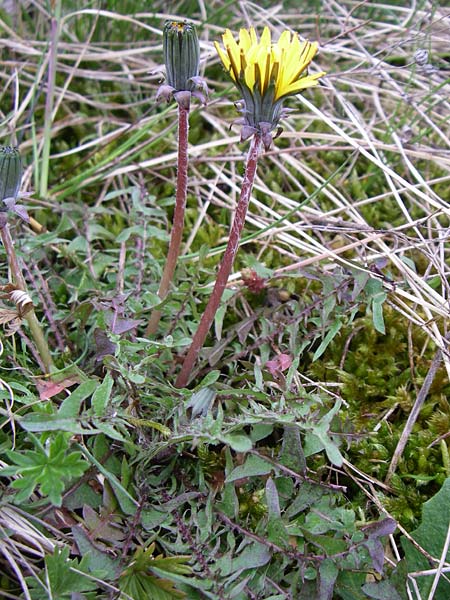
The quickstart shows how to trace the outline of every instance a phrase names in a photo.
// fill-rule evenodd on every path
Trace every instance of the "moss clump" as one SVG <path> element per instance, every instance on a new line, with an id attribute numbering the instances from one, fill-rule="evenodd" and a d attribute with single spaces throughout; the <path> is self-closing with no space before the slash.
<path id="1" fill-rule="evenodd" d="M 393 310 L 385 307 L 384 312 L 386 336 L 376 332 L 368 316 L 359 318 L 330 344 L 323 360 L 311 364 L 308 371 L 311 376 L 321 380 L 334 380 L 337 371 L 342 384 L 341 394 L 347 405 L 342 418 L 350 424 L 357 435 L 350 444 L 348 451 L 349 460 L 362 471 L 379 480 L 386 478 L 391 459 L 435 353 L 435 349 L 426 343 L 425 335 L 419 327 L 412 327 L 408 338 L 408 324 Z M 443 450 L 437 441 L 450 430 L 450 408 L 447 398 L 450 392 L 450 387 L 443 366 L 438 371 L 397 468 L 396 476 L 392 481 L 393 495 L 383 497 L 383 502 L 392 515 L 407 527 L 411 526 L 420 515 L 421 504 L 438 491 L 448 473 Z"/>

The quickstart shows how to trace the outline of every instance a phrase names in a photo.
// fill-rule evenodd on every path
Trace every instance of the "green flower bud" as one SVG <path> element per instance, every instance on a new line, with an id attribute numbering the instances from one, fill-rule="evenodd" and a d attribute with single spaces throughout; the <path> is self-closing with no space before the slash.
<path id="1" fill-rule="evenodd" d="M 200 49 L 197 34 L 194 26 L 186 22 L 166 21 L 163 32 L 163 44 L 164 58 L 166 70 L 167 84 L 172 87 L 175 92 L 184 91 L 193 91 L 196 86 L 195 82 L 198 77 L 199 71 Z"/>
<path id="2" fill-rule="evenodd" d="M 0 212 L 9 210 L 4 201 L 8 199 L 16 199 L 20 189 L 22 174 L 22 168 L 21 157 L 17 147 L 7 146 L 0 146 Z"/>

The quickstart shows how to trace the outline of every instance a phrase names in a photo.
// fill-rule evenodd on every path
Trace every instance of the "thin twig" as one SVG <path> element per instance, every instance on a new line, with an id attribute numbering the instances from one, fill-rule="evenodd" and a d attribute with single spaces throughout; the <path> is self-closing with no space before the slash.
<path id="1" fill-rule="evenodd" d="M 448 527 L 446 538 L 443 547 L 439 564 L 434 577 L 432 586 L 429 593 L 428 600 L 433 600 L 437 587 L 441 580 L 442 575 L 444 572 L 444 567 L 447 559 L 447 555 L 450 544 L 450 524 Z"/>
<path id="2" fill-rule="evenodd" d="M 442 359 L 442 351 L 439 347 L 431 363 L 430 368 L 426 376 L 415 402 L 404 428 L 392 458 L 385 481 L 388 485 L 396 469 L 405 448 L 412 430 L 428 394 Z"/>

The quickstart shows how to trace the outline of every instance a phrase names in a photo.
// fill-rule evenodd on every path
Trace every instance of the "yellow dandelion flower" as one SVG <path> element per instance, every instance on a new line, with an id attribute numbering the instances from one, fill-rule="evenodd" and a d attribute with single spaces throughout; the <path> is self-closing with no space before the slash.
<path id="1" fill-rule="evenodd" d="M 296 94 L 309 87 L 317 85 L 324 72 L 308 75 L 307 70 L 318 49 L 317 43 L 307 41 L 301 42 L 297 34 L 285 30 L 276 42 L 272 42 L 270 29 L 265 27 L 259 40 L 254 27 L 240 30 L 238 40 L 235 39 L 231 31 L 227 29 L 222 37 L 223 47 L 216 41 L 215 46 L 222 63 L 242 95 L 243 117 L 240 121 L 243 126 L 242 135 L 244 140 L 258 131 L 263 137 L 266 148 L 272 140 L 270 133 L 277 125 L 283 115 L 282 102 L 288 96 Z"/>

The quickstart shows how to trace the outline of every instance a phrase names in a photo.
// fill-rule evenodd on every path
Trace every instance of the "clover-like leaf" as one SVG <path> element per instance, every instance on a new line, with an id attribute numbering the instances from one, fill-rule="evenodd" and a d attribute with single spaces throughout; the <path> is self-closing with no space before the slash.
<path id="1" fill-rule="evenodd" d="M 173 583 L 168 579 L 155 575 L 154 572 L 167 574 L 170 579 L 170 574 L 177 574 L 186 575 L 191 573 L 191 568 L 185 563 L 191 558 L 188 556 L 181 556 L 169 557 L 161 555 L 153 556 L 155 545 L 153 542 L 147 549 L 139 548 L 136 552 L 131 563 L 125 570 L 120 577 L 119 584 L 121 591 L 138 600 L 145 600 L 149 598 L 156 600 L 174 600 L 186 597 L 184 593 L 176 589 Z"/>
<path id="2" fill-rule="evenodd" d="M 90 556 L 83 557 L 79 563 L 77 559 L 69 559 L 69 548 L 65 547 L 61 549 L 57 548 L 54 554 L 46 557 L 45 562 L 46 567 L 39 576 L 40 583 L 35 576 L 27 578 L 27 582 L 31 589 L 35 600 L 45 600 L 51 597 L 56 599 L 63 600 L 74 598 L 76 593 L 80 594 L 96 590 L 97 584 L 93 577 L 101 577 L 105 572 L 97 570 L 91 572 L 90 565 Z M 84 578 L 83 573 L 91 575 Z"/>
<path id="3" fill-rule="evenodd" d="M 0 469 L 0 475 L 7 477 L 20 476 L 11 483 L 11 487 L 19 491 L 15 497 L 15 503 L 22 503 L 28 499 L 37 487 L 43 496 L 48 496 L 49 501 L 56 506 L 62 506 L 62 496 L 66 483 L 70 480 L 81 476 L 88 467 L 86 461 L 81 458 L 81 453 L 76 451 L 70 451 L 69 446 L 68 436 L 61 431 L 49 442 L 48 447 L 44 447 L 34 435 L 29 435 L 35 446 L 35 450 L 27 450 L 21 453 L 12 450 L 6 453 L 10 461 L 15 464 Z"/>

